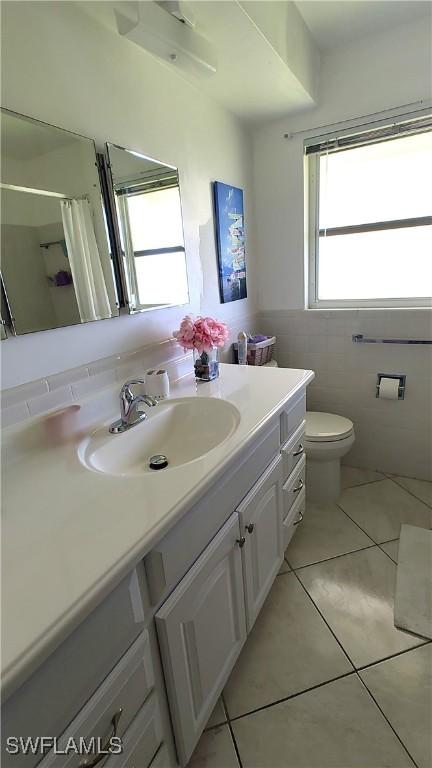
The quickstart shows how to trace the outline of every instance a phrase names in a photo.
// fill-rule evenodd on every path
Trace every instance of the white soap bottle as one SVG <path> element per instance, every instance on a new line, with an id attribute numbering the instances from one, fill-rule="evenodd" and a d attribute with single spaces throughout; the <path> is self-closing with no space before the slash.
<path id="1" fill-rule="evenodd" d="M 238 335 L 238 365 L 247 365 L 247 336 L 245 332 L 241 331 Z"/>

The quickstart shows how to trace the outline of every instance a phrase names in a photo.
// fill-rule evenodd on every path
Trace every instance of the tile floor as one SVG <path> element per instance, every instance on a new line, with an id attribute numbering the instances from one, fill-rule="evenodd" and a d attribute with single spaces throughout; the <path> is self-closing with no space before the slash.
<path id="1" fill-rule="evenodd" d="M 396 629 L 393 622 L 393 597 L 400 529 L 402 522 L 432 528 L 432 484 L 343 466 L 343 491 L 337 505 L 308 504 L 304 522 L 285 553 L 285 561 L 191 760 L 188 768 L 428 768 L 432 768 L 432 643 Z"/>

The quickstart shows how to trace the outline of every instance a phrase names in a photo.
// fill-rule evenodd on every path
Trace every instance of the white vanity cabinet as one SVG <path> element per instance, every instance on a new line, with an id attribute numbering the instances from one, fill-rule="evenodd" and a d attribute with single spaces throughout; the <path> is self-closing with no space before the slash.
<path id="1" fill-rule="evenodd" d="M 178 755 L 182 765 L 186 764 L 208 719 L 246 638 L 246 626 L 243 588 L 241 546 L 243 540 L 240 534 L 238 514 L 234 513 L 205 550 L 156 615 L 156 620 Z"/>
<path id="2" fill-rule="evenodd" d="M 174 572 L 176 547 L 180 561 L 185 551 L 192 555 L 192 542 L 198 543 L 213 509 L 225 523 L 203 551 L 197 551 L 195 563 L 186 573 L 156 613 L 156 623 L 178 758 L 181 766 L 186 766 L 238 656 L 247 634 L 251 630 L 282 563 L 285 549 L 303 516 L 305 495 L 304 486 L 305 462 L 302 440 L 304 433 L 305 400 L 303 394 L 273 422 L 267 434 L 273 438 L 277 430 L 277 443 L 270 460 L 264 463 L 262 453 L 248 449 L 248 479 L 254 472 L 255 482 L 249 485 L 249 491 L 230 509 L 230 503 L 244 486 L 244 464 L 239 463 L 237 470 L 220 487 L 216 487 L 198 504 L 199 515 L 193 511 L 185 517 L 180 528 L 171 532 L 146 559 L 146 570 L 151 584 L 155 584 L 154 595 L 162 593 L 157 584 L 168 585 L 168 574 Z M 262 438 L 256 441 L 257 449 L 262 443 Z M 212 502 L 217 499 L 218 503 L 215 509 Z"/>
<path id="3" fill-rule="evenodd" d="M 68 737 L 98 738 L 105 744 L 114 731 L 123 739 L 122 755 L 95 755 L 88 762 L 80 755 L 60 756 L 54 748 L 47 754 L 12 755 L 3 749 L 3 765 L 22 768 L 80 768 L 103 763 L 108 768 L 185 768 L 283 562 L 284 552 L 305 512 L 305 459 L 304 455 L 305 401 L 304 387 L 291 398 L 279 399 L 269 417 L 250 433 L 227 467 L 219 472 L 164 533 L 139 551 L 127 574 L 91 611 L 6 701 L 3 710 L 3 743 L 6 736 L 54 736 L 63 744 Z"/>
<path id="4" fill-rule="evenodd" d="M 282 510 L 281 495 L 282 461 L 280 455 L 271 464 L 237 509 L 240 520 L 240 529 L 245 541 L 242 551 L 247 627 L 250 631 L 283 561 Z"/>

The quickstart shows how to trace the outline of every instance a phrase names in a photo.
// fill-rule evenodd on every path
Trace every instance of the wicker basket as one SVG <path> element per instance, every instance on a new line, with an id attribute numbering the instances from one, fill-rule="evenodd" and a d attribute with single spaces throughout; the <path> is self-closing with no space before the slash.
<path id="1" fill-rule="evenodd" d="M 272 359 L 274 349 L 276 342 L 276 337 L 270 337 L 264 341 L 255 344 L 251 343 L 248 343 L 247 348 L 247 359 L 248 365 L 259 366 L 265 365 L 267 363 Z M 238 343 L 233 343 L 234 355 L 234 360 L 237 365 L 238 363 Z"/>

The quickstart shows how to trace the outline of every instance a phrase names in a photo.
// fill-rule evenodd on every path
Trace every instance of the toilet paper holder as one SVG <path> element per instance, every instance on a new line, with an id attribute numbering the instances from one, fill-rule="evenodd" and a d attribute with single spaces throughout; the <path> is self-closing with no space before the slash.
<path id="1" fill-rule="evenodd" d="M 377 375 L 376 394 L 376 398 L 379 398 L 380 390 L 381 379 L 384 378 L 395 379 L 399 381 L 398 388 L 398 400 L 404 400 L 405 393 L 406 379 L 406 375 L 402 374 L 398 374 L 378 373 Z"/>

